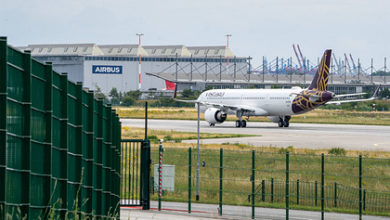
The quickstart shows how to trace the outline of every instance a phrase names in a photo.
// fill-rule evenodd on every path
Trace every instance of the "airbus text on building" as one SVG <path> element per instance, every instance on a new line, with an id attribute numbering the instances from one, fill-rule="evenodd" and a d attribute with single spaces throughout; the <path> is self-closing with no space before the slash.
<path id="1" fill-rule="evenodd" d="M 93 65 L 92 68 L 92 73 L 95 74 L 122 74 L 122 66 L 118 66 L 104 65 Z"/>

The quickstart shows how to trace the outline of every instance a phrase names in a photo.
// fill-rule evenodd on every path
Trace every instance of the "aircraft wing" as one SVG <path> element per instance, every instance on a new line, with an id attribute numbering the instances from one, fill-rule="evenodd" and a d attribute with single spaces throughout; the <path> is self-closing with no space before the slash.
<path id="1" fill-rule="evenodd" d="M 190 103 L 198 103 L 198 101 L 196 100 L 187 100 L 174 98 L 172 99 L 179 102 Z"/>
<path id="2" fill-rule="evenodd" d="M 174 100 L 179 102 L 192 103 L 196 104 L 197 103 L 210 107 L 212 107 L 220 109 L 224 111 L 230 110 L 235 111 L 239 111 L 252 113 L 256 113 L 256 115 L 267 115 L 267 112 L 264 110 L 260 108 L 256 108 L 251 106 L 243 105 L 229 105 L 218 103 L 209 102 L 193 100 L 189 100 L 177 99 L 175 98 Z"/>
<path id="3" fill-rule="evenodd" d="M 344 97 L 355 96 L 364 95 L 368 93 L 354 93 L 352 94 L 345 94 L 337 95 L 333 98 L 339 98 Z"/>
<path id="4" fill-rule="evenodd" d="M 240 111 L 248 113 L 252 113 L 258 116 L 265 115 L 269 115 L 267 114 L 269 113 L 264 110 L 263 109 L 245 105 L 229 105 L 218 103 L 202 102 L 198 102 L 203 105 L 220 109 L 225 111 L 229 110 L 234 111 Z"/>
<path id="5" fill-rule="evenodd" d="M 371 98 L 365 99 L 361 99 L 347 100 L 331 101 L 326 103 L 326 104 L 330 104 L 339 105 L 343 103 L 359 102 L 370 101 L 370 100 L 374 100 L 377 98 L 372 97 Z"/>
<path id="6" fill-rule="evenodd" d="M 343 103 L 360 102 L 369 101 L 377 99 L 377 96 L 379 92 L 381 85 L 379 85 L 379 86 L 374 93 L 373 96 L 367 99 L 360 99 L 344 100 L 334 101 L 330 101 L 324 104 L 330 104 L 339 105 Z M 344 95 L 342 96 L 347 96 L 348 94 Z M 338 97 L 343 97 L 341 96 L 335 96 Z M 358 94 L 360 93 L 355 93 Z"/>

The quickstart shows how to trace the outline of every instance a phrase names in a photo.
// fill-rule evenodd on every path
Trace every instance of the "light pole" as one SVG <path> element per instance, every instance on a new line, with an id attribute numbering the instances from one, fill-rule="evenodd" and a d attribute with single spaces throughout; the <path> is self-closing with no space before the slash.
<path id="1" fill-rule="evenodd" d="M 139 52 L 139 57 L 138 72 L 139 73 L 138 76 L 138 89 L 141 90 L 141 55 Z M 141 33 L 137 33 L 136 35 L 138 36 L 139 40 L 138 49 L 140 49 L 141 45 L 141 37 L 145 34 Z"/>
<path id="2" fill-rule="evenodd" d="M 227 41 L 226 48 L 229 49 L 229 40 L 232 35 L 230 34 L 226 34 L 225 37 L 226 35 Z M 227 69 L 229 65 L 229 56 L 226 56 L 227 60 L 226 58 L 227 64 Z"/>
<path id="3" fill-rule="evenodd" d="M 196 201 L 199 201 L 199 172 L 200 154 L 199 150 L 200 134 L 200 104 L 199 102 L 195 105 L 197 105 L 197 162 L 196 179 Z"/>

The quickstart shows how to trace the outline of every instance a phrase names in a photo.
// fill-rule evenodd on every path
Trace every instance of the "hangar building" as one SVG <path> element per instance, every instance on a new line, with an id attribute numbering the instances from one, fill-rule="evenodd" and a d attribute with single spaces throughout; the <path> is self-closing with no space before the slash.
<path id="1" fill-rule="evenodd" d="M 196 81 L 197 75 L 206 72 L 216 75 L 234 67 L 235 71 L 245 73 L 248 67 L 246 58 L 242 57 L 236 57 L 230 49 L 225 46 L 215 46 L 187 47 L 183 45 L 155 46 L 144 46 L 128 44 L 120 45 L 73 44 L 45 44 L 43 45 L 29 45 L 25 47 L 19 47 L 19 49 L 31 51 L 33 57 L 42 62 L 52 62 L 54 70 L 61 73 L 67 72 L 69 80 L 76 82 L 82 82 L 84 87 L 94 90 L 100 88 L 103 93 L 107 94 L 114 87 L 123 92 L 140 89 L 141 91 L 154 90 L 162 90 L 166 89 L 166 83 L 165 79 L 151 76 L 144 73 L 176 73 L 176 78 L 178 72 L 187 74 Z M 190 88 L 196 89 L 200 89 L 204 88 L 204 83 L 193 83 Z"/>

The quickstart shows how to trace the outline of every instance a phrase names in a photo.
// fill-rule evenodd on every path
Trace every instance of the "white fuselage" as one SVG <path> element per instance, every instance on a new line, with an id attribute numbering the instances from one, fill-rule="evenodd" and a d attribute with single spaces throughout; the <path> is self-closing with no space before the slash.
<path id="1" fill-rule="evenodd" d="M 212 103 L 231 106 L 238 106 L 249 107 L 257 110 L 248 114 L 251 116 L 279 116 L 294 115 L 292 108 L 292 103 L 297 94 L 304 89 L 297 87 L 290 89 L 219 89 L 209 90 L 204 92 L 199 96 L 197 101 L 202 102 Z M 205 105 L 201 105 L 200 109 L 203 112 L 211 106 Z M 230 109 L 225 112 L 228 114 L 236 114 L 236 111 Z"/>

